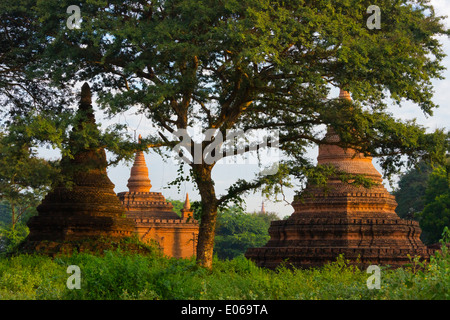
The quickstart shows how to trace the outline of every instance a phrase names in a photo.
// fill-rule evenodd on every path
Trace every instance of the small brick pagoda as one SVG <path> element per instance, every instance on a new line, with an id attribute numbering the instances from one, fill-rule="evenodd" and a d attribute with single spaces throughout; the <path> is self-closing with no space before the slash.
<path id="1" fill-rule="evenodd" d="M 332 143 L 339 142 L 340 138 L 333 129 L 329 129 L 325 138 L 325 143 L 319 146 L 318 165 L 331 165 L 342 171 L 352 174 L 361 174 L 373 180 L 376 184 L 368 189 L 343 182 L 336 177 L 328 180 L 327 186 L 328 192 L 325 192 L 323 187 L 308 184 L 305 190 L 293 201 L 294 212 L 287 220 L 273 221 L 269 229 L 270 239 L 264 247 L 247 249 L 246 257 L 254 261 L 261 267 L 276 268 L 282 261 L 299 268 L 317 267 L 336 260 L 341 254 L 352 263 L 359 262 L 360 266 L 365 267 L 372 264 L 398 267 L 410 262 L 408 255 L 428 258 L 430 253 L 419 238 L 421 233 L 418 222 L 400 219 L 395 212 L 397 204 L 394 197 L 382 186 L 382 177 L 372 164 L 372 158 L 359 153 L 352 149 L 344 149 Z M 341 90 L 340 99 L 350 99 L 349 93 Z"/>
<path id="2" fill-rule="evenodd" d="M 143 152 L 137 151 L 127 186 L 130 191 L 118 193 L 119 198 L 125 208 L 127 216 L 135 221 L 135 231 L 144 242 L 156 241 L 164 254 L 170 256 L 178 258 L 188 258 L 196 255 L 196 248 L 199 229 L 198 223 L 193 217 L 193 212 L 190 208 L 189 198 L 187 194 L 184 207 L 181 211 L 182 214 L 180 218 L 173 210 L 173 206 L 160 192 L 150 192 L 151 187 L 151 183 Z"/>
<path id="3" fill-rule="evenodd" d="M 89 148 L 84 145 L 81 130 L 88 133 L 92 141 L 96 139 L 99 132 L 96 125 L 93 109 L 91 103 L 91 92 L 89 86 L 86 82 L 81 89 L 81 100 L 77 114 L 79 121 L 70 134 L 70 149 L 73 154 L 73 158 L 66 156 L 61 159 L 61 174 L 64 178 L 64 181 L 57 183 L 37 208 L 38 215 L 31 218 L 28 223 L 30 233 L 19 249 L 24 252 L 37 252 L 52 255 L 60 253 L 70 253 L 75 249 L 82 251 L 103 251 L 121 240 L 134 234 L 134 222 L 125 216 L 125 211 L 114 191 L 114 185 L 107 176 L 107 163 L 105 151 L 102 146 L 90 144 Z M 107 241 L 99 241 L 100 238 Z"/>

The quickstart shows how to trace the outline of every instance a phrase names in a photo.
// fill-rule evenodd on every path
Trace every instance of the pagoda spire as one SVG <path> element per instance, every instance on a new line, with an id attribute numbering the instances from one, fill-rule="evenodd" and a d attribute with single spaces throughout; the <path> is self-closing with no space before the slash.
<path id="1" fill-rule="evenodd" d="M 183 209 L 184 208 L 185 210 L 189 210 L 191 209 L 190 200 L 189 202 L 189 197 L 188 193 L 186 193 L 186 197 L 184 205 Z"/>
<path id="2" fill-rule="evenodd" d="M 127 187 L 129 188 L 129 192 L 149 192 L 152 186 L 149 178 L 149 174 L 147 166 L 145 160 L 144 153 L 145 152 L 141 151 L 136 152 L 136 153 L 134 162 L 128 182 Z M 139 145 L 141 142 L 141 137 L 143 136 L 139 135 Z"/>
<path id="3" fill-rule="evenodd" d="M 188 193 L 186 193 L 186 197 L 183 209 L 181 209 L 181 218 L 184 220 L 188 220 L 193 219 L 193 211 L 190 204 L 189 197 Z"/>

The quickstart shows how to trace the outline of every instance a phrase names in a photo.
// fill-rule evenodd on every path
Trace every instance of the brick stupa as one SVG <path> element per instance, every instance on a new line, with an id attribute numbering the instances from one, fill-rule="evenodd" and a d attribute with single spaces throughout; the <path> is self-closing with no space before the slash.
<path id="1" fill-rule="evenodd" d="M 373 180 L 376 184 L 368 189 L 361 186 L 356 186 L 342 181 L 336 177 L 329 179 L 325 188 L 309 184 L 301 194 L 295 198 L 293 203 L 294 213 L 286 220 L 272 222 L 269 229 L 270 239 L 263 248 L 250 248 L 246 253 L 246 257 L 256 262 L 259 267 L 275 268 L 282 262 L 301 268 L 318 267 L 335 260 L 341 254 L 352 263 L 365 267 L 372 264 L 398 267 L 410 262 L 408 255 L 428 258 L 429 252 L 419 238 L 421 232 L 418 222 L 400 219 L 395 212 L 397 204 L 394 197 L 382 186 L 382 177 L 372 164 L 372 158 L 359 153 L 352 149 L 344 149 L 336 145 L 341 140 L 333 129 L 329 129 L 323 143 L 319 146 L 318 165 L 331 165 L 344 172 L 363 175 Z M 349 94 L 341 89 L 340 99 L 350 99 Z"/>
<path id="2" fill-rule="evenodd" d="M 196 255 L 196 247 L 199 228 L 198 222 L 193 217 L 193 212 L 190 208 L 189 199 L 187 195 L 181 218 L 173 211 L 173 206 L 160 192 L 151 192 L 151 183 L 147 166 L 145 160 L 143 151 L 137 151 L 127 186 L 130 191 L 118 193 L 119 198 L 126 210 L 127 216 L 135 221 L 135 231 L 143 242 L 156 242 L 159 246 L 165 255 L 177 258 L 188 258 Z"/>
<path id="3" fill-rule="evenodd" d="M 63 157 L 61 161 L 61 174 L 65 178 L 52 189 L 37 208 L 38 215 L 31 218 L 28 223 L 30 233 L 20 249 L 27 252 L 38 252 L 52 255 L 61 252 L 70 253 L 75 248 L 81 251 L 93 251 L 102 251 L 117 241 L 134 234 L 134 221 L 125 217 L 125 211 L 117 197 L 114 191 L 114 185 L 107 176 L 107 163 L 105 150 L 95 142 L 99 132 L 96 125 L 93 109 L 91 103 L 91 92 L 89 86 L 86 82 L 81 89 L 81 100 L 78 111 L 78 123 L 70 134 L 70 149 L 73 154 L 73 158 Z M 86 147 L 82 137 L 82 130 L 89 135 L 90 145 Z M 98 239 L 109 240 L 95 244 Z"/>

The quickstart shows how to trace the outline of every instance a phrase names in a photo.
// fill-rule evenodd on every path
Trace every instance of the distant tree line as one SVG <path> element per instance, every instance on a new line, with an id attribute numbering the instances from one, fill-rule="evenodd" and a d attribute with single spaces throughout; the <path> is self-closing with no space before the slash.
<path id="1" fill-rule="evenodd" d="M 266 244 L 270 237 L 268 231 L 271 221 L 281 219 L 276 213 L 270 212 L 265 213 L 259 212 L 248 213 L 238 206 L 232 206 L 224 208 L 218 210 L 217 225 L 215 236 L 214 251 L 218 258 L 223 259 L 232 259 L 238 256 L 244 255 L 247 249 L 253 247 L 260 247 Z M 191 201 L 191 207 L 194 211 L 194 216 L 196 220 L 201 220 L 201 205 L 200 201 Z M 174 207 L 174 211 L 181 216 L 181 210 L 184 206 L 184 202 L 179 200 L 174 200 L 168 199 Z"/>
<path id="2" fill-rule="evenodd" d="M 405 172 L 401 177 L 398 184 L 398 189 L 393 192 L 398 203 L 396 211 L 401 218 L 418 221 L 422 230 L 421 239 L 426 245 L 437 243 L 441 238 L 444 227 L 450 227 L 450 181 L 449 177 L 450 169 L 450 161 L 447 161 L 447 165 L 432 167 L 424 163 Z"/>
<path id="3" fill-rule="evenodd" d="M 281 219 L 274 213 L 265 213 L 261 212 L 247 213 L 241 208 L 235 206 L 219 210 L 215 239 L 214 252 L 221 259 L 231 259 L 244 254 L 248 248 L 264 246 L 270 238 L 268 230 L 270 226 L 271 221 Z"/>

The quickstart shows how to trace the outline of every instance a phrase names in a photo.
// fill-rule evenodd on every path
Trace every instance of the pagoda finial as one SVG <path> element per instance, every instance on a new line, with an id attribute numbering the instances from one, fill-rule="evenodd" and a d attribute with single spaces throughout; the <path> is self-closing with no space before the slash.
<path id="1" fill-rule="evenodd" d="M 85 82 L 82 87 L 81 90 L 81 103 L 84 104 L 88 104 L 90 105 L 92 101 L 92 95 L 90 87 L 88 83 L 86 82 Z"/>
<path id="2" fill-rule="evenodd" d="M 79 107 L 79 112 L 83 115 L 79 122 L 79 125 L 82 126 L 88 123 L 93 124 L 95 124 L 95 120 L 94 111 L 92 105 L 92 95 L 91 90 L 89 85 L 86 81 L 82 86 L 81 91 L 81 95 Z"/>

